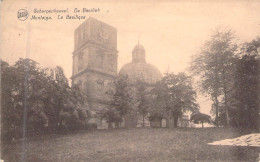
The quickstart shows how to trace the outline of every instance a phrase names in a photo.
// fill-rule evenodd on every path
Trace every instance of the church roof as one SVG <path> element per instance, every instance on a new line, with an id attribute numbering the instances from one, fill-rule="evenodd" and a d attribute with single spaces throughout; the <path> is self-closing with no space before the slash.
<path id="1" fill-rule="evenodd" d="M 119 72 L 119 75 L 127 75 L 130 82 L 134 83 L 138 81 L 140 81 L 144 82 L 148 84 L 154 84 L 160 80 L 162 76 L 159 70 L 154 66 L 148 63 L 146 63 L 145 58 L 145 50 L 143 46 L 138 43 L 139 44 L 135 46 L 132 53 L 132 62 L 124 65 Z"/>

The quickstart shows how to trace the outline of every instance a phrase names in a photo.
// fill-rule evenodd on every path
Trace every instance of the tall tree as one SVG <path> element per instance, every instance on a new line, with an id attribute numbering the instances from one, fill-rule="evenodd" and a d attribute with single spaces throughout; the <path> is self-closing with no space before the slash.
<path id="1" fill-rule="evenodd" d="M 259 129 L 259 117 L 260 95 L 260 39 L 259 37 L 254 40 L 250 42 L 243 45 L 241 49 L 241 53 L 242 57 L 236 61 L 236 65 L 234 85 L 234 89 L 232 97 L 234 98 L 234 104 L 232 112 L 235 116 L 232 119 L 232 125 L 246 128 Z"/>
<path id="2" fill-rule="evenodd" d="M 1 75 L 3 87 L 2 88 L 1 104 L 2 116 L 2 138 L 10 139 L 13 138 L 20 138 L 22 130 L 24 131 L 24 135 L 26 136 L 28 131 L 31 134 L 46 132 L 46 130 L 50 130 L 57 131 L 59 126 L 61 125 L 61 120 L 64 116 L 61 118 L 61 111 L 66 112 L 65 110 L 70 110 L 68 118 L 66 120 L 74 121 L 74 127 L 77 123 L 79 124 L 86 120 L 88 107 L 85 103 L 84 94 L 78 89 L 69 87 L 68 82 L 63 72 L 62 68 L 58 67 L 54 69 L 42 69 L 38 67 L 37 62 L 29 59 L 24 59 L 20 58 L 13 66 L 9 66 L 6 62 L 1 61 Z"/>
<path id="3" fill-rule="evenodd" d="M 18 84 L 17 83 L 16 75 L 16 71 L 14 67 L 10 66 L 9 65 L 8 63 L 1 60 L 1 139 L 4 140 L 9 140 L 13 138 L 21 137 L 21 133 L 22 113 L 22 108 L 18 107 L 18 105 L 21 105 L 21 102 L 17 103 L 16 101 L 15 103 L 16 94 L 18 93 L 14 85 Z"/>
<path id="4" fill-rule="evenodd" d="M 2 66 L 2 77 L 4 86 L 3 90 L 7 94 L 2 96 L 6 99 L 3 101 L 2 108 L 3 112 L 2 116 L 4 127 L 9 127 L 11 130 L 4 130 L 8 132 L 5 137 L 8 137 L 8 135 L 13 138 L 17 138 L 21 137 L 22 129 L 26 137 L 27 131 L 32 132 L 41 132 L 45 126 L 47 122 L 47 118 L 44 110 L 44 106 L 41 100 L 43 93 L 45 84 L 45 80 L 44 76 L 40 71 L 35 61 L 28 59 L 20 59 L 12 66 Z M 10 133 L 13 135 L 8 134 Z"/>
<path id="5" fill-rule="evenodd" d="M 145 83 L 141 82 L 138 82 L 136 89 L 137 87 L 137 100 L 138 104 L 137 107 L 137 111 L 141 114 L 142 118 L 142 125 L 144 128 L 145 124 L 145 117 L 147 116 L 148 112 L 149 104 L 148 97 L 147 93 L 148 91 L 145 86 Z"/>
<path id="6" fill-rule="evenodd" d="M 198 111 L 199 106 L 196 102 L 196 93 L 193 89 L 192 84 L 192 78 L 188 76 L 184 73 L 180 73 L 176 75 L 172 73 L 167 73 L 163 78 L 160 83 L 158 83 L 154 89 L 151 92 L 155 99 L 155 104 L 154 108 L 159 108 L 162 112 L 166 112 L 170 117 L 170 118 L 174 117 L 174 127 L 177 127 L 177 122 L 179 117 L 180 118 L 181 117 L 183 112 L 188 112 L 186 111 L 194 112 Z"/>
<path id="7" fill-rule="evenodd" d="M 70 89 L 67 78 L 65 76 L 62 68 L 60 67 L 56 67 L 54 68 L 46 68 L 42 70 L 46 76 L 47 79 L 50 84 L 46 84 L 46 97 L 42 99 L 46 105 L 48 105 L 46 109 L 46 113 L 50 116 L 49 119 L 49 123 L 50 129 L 55 130 L 57 130 L 60 125 L 60 113 L 64 107 L 65 107 L 67 102 L 69 101 L 70 95 Z"/>
<path id="8" fill-rule="evenodd" d="M 48 68 L 43 70 L 48 77 L 48 82 L 52 83 L 47 88 L 47 92 L 45 100 L 45 104 L 48 105 L 45 110 L 48 115 L 49 119 L 49 125 L 51 130 L 56 130 L 61 127 L 68 129 L 80 129 L 80 127 L 84 127 L 86 125 L 88 114 L 89 109 L 86 96 L 80 89 L 77 84 L 70 87 L 67 79 L 62 68 L 58 66 L 52 69 Z"/>
<path id="9" fill-rule="evenodd" d="M 115 81 L 115 92 L 113 96 L 113 98 L 110 103 L 110 109 L 105 113 L 105 117 L 108 122 L 115 122 L 117 126 L 118 125 L 126 115 L 130 112 L 131 108 L 131 100 L 130 89 L 127 76 L 119 76 Z"/>
<path id="10" fill-rule="evenodd" d="M 233 83 L 229 81 L 232 80 L 232 72 L 234 64 L 235 53 L 237 50 L 237 46 L 234 41 L 235 39 L 234 33 L 229 29 L 217 29 L 213 34 L 209 40 L 208 40 L 197 54 L 193 56 L 191 65 L 190 70 L 194 76 L 199 76 L 200 82 L 199 81 L 200 90 L 205 94 L 210 95 L 213 101 L 215 110 L 216 118 L 215 118 L 217 127 L 219 124 L 218 120 L 219 110 L 219 104 L 222 98 L 224 105 L 224 110 L 226 117 L 226 125 L 229 125 L 229 106 L 228 102 L 230 90 L 229 87 Z"/>

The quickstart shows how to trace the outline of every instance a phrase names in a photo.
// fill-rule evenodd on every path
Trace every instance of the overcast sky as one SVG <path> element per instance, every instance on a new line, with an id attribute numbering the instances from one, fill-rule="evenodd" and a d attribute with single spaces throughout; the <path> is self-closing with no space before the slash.
<path id="1" fill-rule="evenodd" d="M 72 71 L 72 55 L 74 44 L 74 29 L 78 27 L 84 20 L 56 20 L 57 14 L 42 14 L 44 16 L 52 16 L 53 20 L 29 20 L 35 9 L 69 9 L 69 15 L 75 15 L 74 8 L 99 8 L 101 12 L 95 13 L 79 13 L 78 15 L 89 17 L 91 16 L 112 26 L 117 28 L 118 52 L 118 71 L 126 63 L 131 61 L 131 53 L 133 48 L 137 43 L 139 34 L 140 42 L 146 49 L 146 60 L 157 67 L 163 73 L 167 71 L 168 67 L 170 72 L 179 72 L 186 71 L 189 65 L 191 55 L 195 54 L 206 40 L 207 40 L 214 29 L 219 26 L 228 27 L 235 31 L 240 42 L 249 41 L 260 35 L 260 1 L 240 1 L 239 3 L 235 1 L 219 1 L 215 2 L 205 1 L 185 1 L 181 2 L 159 1 L 143 1 L 141 0 L 128 2 L 112 1 L 107 2 L 103 1 L 36 1 L 19 1 L 5 0 L 1 5 L 1 58 L 6 61 L 12 64 L 20 57 L 28 57 L 38 62 L 43 67 L 53 67 L 57 65 L 62 66 L 67 77 L 71 77 Z M 209 113 L 211 108 L 210 101 L 206 98 L 200 95 L 198 100 L 200 104 L 202 112 Z M 24 21 L 20 21 L 17 17 L 17 13 L 19 9 L 27 9 L 29 13 L 29 18 Z M 31 27 L 28 33 L 28 26 L 29 22 Z M 41 14 L 34 14 L 39 17 Z"/>

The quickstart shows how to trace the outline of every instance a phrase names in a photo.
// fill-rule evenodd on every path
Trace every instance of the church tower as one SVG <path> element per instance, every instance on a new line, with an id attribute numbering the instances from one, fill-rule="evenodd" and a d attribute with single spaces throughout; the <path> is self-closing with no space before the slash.
<path id="1" fill-rule="evenodd" d="M 91 110 L 95 111 L 97 114 L 101 114 L 104 110 L 108 108 L 108 102 L 111 98 L 114 92 L 114 87 L 113 82 L 117 74 L 117 34 L 117 30 L 113 27 L 109 25 L 90 17 L 77 28 L 74 32 L 74 44 L 73 61 L 73 65 L 72 84 L 78 84 L 81 89 L 87 94 L 88 100 L 89 105 Z M 100 123 L 102 125 L 101 121 L 97 123 L 99 127 Z"/>

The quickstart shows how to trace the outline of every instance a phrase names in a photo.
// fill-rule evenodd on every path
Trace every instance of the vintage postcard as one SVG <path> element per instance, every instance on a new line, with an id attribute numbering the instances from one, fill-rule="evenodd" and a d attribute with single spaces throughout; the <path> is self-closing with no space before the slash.
<path id="1" fill-rule="evenodd" d="M 1 161 L 11 162 L 20 161 L 36 162 L 45 161 L 105 161 L 177 161 L 260 161 L 260 18 L 260 1 L 232 1 L 186 0 L 182 1 L 158 0 L 128 0 L 124 1 L 86 0 L 71 1 L 67 0 L 42 1 L 38 0 L 2 0 L 0 13 L 1 105 Z"/>

